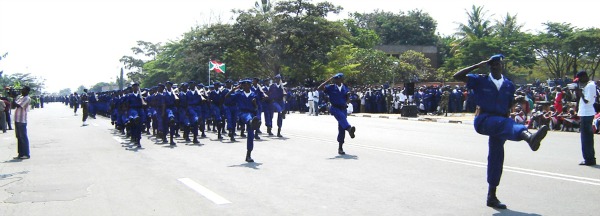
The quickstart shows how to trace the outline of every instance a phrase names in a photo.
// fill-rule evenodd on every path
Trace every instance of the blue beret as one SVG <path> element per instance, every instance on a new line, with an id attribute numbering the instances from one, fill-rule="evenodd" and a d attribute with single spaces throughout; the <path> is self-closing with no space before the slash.
<path id="1" fill-rule="evenodd" d="M 131 86 L 139 86 L 139 83 L 135 82 L 133 82 L 132 81 Z"/>
<path id="2" fill-rule="evenodd" d="M 184 82 L 179 85 L 181 86 L 187 86 L 189 84 L 185 82 Z"/>
<path id="3" fill-rule="evenodd" d="M 209 85 L 209 88 L 214 88 L 214 85 Z"/>
<path id="4" fill-rule="evenodd" d="M 165 87 L 165 85 L 161 83 L 160 83 L 156 86 L 161 87 Z"/>
<path id="5" fill-rule="evenodd" d="M 281 76 L 282 75 L 278 74 L 273 78 L 281 78 Z"/>
<path id="6" fill-rule="evenodd" d="M 333 77 L 337 79 L 339 78 L 343 78 L 344 74 L 342 73 L 338 73 L 333 76 Z"/>
<path id="7" fill-rule="evenodd" d="M 173 85 L 173 83 L 171 81 L 167 81 L 166 84 L 169 85 Z"/>
<path id="8" fill-rule="evenodd" d="M 241 80 L 240 79 L 239 84 L 249 84 L 253 82 L 249 79 L 243 79 L 245 80 Z"/>
<path id="9" fill-rule="evenodd" d="M 221 83 L 219 82 L 214 82 L 213 85 L 221 85 Z"/>
<path id="10" fill-rule="evenodd" d="M 492 62 L 496 62 L 501 61 L 506 57 L 502 54 L 497 54 L 492 56 L 491 55 L 489 62 L 489 63 Z"/>
<path id="11" fill-rule="evenodd" d="M 224 82 L 226 83 L 232 83 L 234 82 L 230 79 L 229 79 Z"/>
<path id="12" fill-rule="evenodd" d="M 189 81 L 188 84 L 190 85 L 194 85 L 197 83 L 194 81 Z"/>
<path id="13" fill-rule="evenodd" d="M 202 83 L 198 83 L 197 86 L 200 87 L 204 87 L 204 85 Z"/>

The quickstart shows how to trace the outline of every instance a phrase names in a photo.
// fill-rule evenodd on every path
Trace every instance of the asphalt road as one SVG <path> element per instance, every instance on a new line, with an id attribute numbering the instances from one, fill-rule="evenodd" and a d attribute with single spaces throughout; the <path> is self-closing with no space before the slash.
<path id="1" fill-rule="evenodd" d="M 131 149 L 125 138 L 113 130 L 108 119 L 102 117 L 88 121 L 90 126 L 81 127 L 81 116 L 74 116 L 69 107 L 56 103 L 30 112 L 28 129 L 31 146 L 31 159 L 22 161 L 12 160 L 16 153 L 16 141 L 13 130 L 0 135 L 0 190 L 0 215 L 317 215 L 598 215 L 600 211 L 600 167 L 577 166 L 581 159 L 579 133 L 550 132 L 538 152 L 532 152 L 525 142 L 507 142 L 504 174 L 498 192 L 499 199 L 508 205 L 509 210 L 495 210 L 484 205 L 487 191 L 486 175 L 487 137 L 476 134 L 472 125 L 450 124 L 375 118 L 349 117 L 350 123 L 357 127 L 356 138 L 347 140 L 345 157 L 337 155 L 337 123 L 333 117 L 324 115 L 316 117 L 290 113 L 284 121 L 283 138 L 263 136 L 263 140 L 256 142 L 253 157 L 257 163 L 244 163 L 245 140 L 240 138 L 234 143 L 216 140 L 216 134 L 209 133 L 208 138 L 200 140 L 203 145 L 187 145 L 180 139 L 176 148 L 156 143 L 145 134 L 142 141 L 143 149 Z"/>

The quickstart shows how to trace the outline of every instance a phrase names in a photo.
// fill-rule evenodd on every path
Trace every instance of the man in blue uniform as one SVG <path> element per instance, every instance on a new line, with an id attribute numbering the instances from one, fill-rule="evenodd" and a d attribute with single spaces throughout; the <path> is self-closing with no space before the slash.
<path id="1" fill-rule="evenodd" d="M 247 152 L 246 156 L 245 161 L 251 163 L 255 161 L 251 157 L 251 152 L 253 151 L 254 131 L 259 128 L 260 122 L 257 116 L 258 104 L 258 98 L 256 94 L 251 90 L 251 80 L 243 80 L 240 86 L 235 87 L 233 90 L 228 92 L 229 93 L 225 95 L 225 99 L 230 98 L 234 100 L 238 108 L 239 112 L 238 116 L 242 123 L 246 125 L 247 135 Z M 243 91 L 237 91 L 241 85 Z"/>
<path id="2" fill-rule="evenodd" d="M 523 100 L 521 97 L 514 99 L 515 87 L 513 83 L 502 75 L 502 62 L 504 55 L 493 55 L 489 60 L 481 62 L 461 70 L 454 75 L 455 79 L 465 82 L 468 88 L 474 91 L 474 101 L 478 107 L 474 123 L 475 129 L 478 133 L 489 136 L 489 147 L 487 173 L 487 179 L 489 186 L 487 201 L 487 206 L 502 209 L 506 209 L 506 205 L 502 204 L 496 196 L 496 189 L 499 184 L 503 168 L 504 152 L 504 144 L 506 140 L 518 141 L 525 140 L 533 151 L 537 151 L 540 146 L 541 140 L 545 137 L 548 130 L 548 126 L 543 126 L 534 134 L 530 133 L 525 126 L 517 123 L 509 117 L 510 111 L 515 102 Z M 468 74 L 473 70 L 486 66 L 487 64 L 490 69 L 491 74 Z"/>
<path id="3" fill-rule="evenodd" d="M 88 111 L 91 118 L 96 119 L 96 114 L 98 110 L 98 106 L 97 102 L 98 102 L 96 95 L 94 92 L 90 92 L 88 95 L 89 105 L 88 104 L 89 108 Z"/>
<path id="4" fill-rule="evenodd" d="M 196 83 L 193 81 L 189 81 L 189 88 L 186 93 L 187 108 L 188 120 L 190 126 L 189 127 L 193 135 L 193 144 L 199 144 L 198 137 L 198 126 L 202 117 L 201 103 L 203 99 L 199 92 L 198 92 L 196 88 Z M 181 96 L 180 99 L 181 101 Z"/>
<path id="5" fill-rule="evenodd" d="M 277 74 L 274 78 L 274 82 L 270 85 L 267 93 L 268 97 L 272 99 L 272 103 L 271 105 L 272 109 L 272 113 L 277 112 L 278 114 L 277 120 L 277 124 L 278 128 L 277 137 L 282 137 L 281 132 L 282 122 L 285 117 L 285 102 L 284 98 L 287 94 L 281 81 L 281 76 Z M 271 130 L 272 126 L 272 119 L 274 115 L 271 115 L 270 118 L 265 119 L 267 127 L 267 131 L 271 136 L 272 134 Z"/>
<path id="6" fill-rule="evenodd" d="M 347 104 L 349 101 L 349 90 L 347 86 L 343 84 L 343 73 L 338 73 L 321 84 L 318 88 L 318 90 L 322 90 L 328 95 L 331 104 L 330 113 L 335 117 L 338 122 L 338 133 L 337 140 L 339 144 L 338 154 L 344 155 L 343 145 L 345 140 L 345 132 L 347 131 L 352 139 L 355 137 L 355 132 L 356 128 L 348 123 L 347 118 Z M 334 84 L 324 86 L 333 79 Z"/>
<path id="7" fill-rule="evenodd" d="M 189 114 L 187 110 L 189 106 L 188 105 L 187 95 L 188 89 L 188 83 L 181 83 L 179 86 L 179 90 L 178 97 L 179 99 L 177 104 L 178 116 L 177 114 L 178 119 L 177 122 L 180 127 L 181 130 L 183 130 L 183 135 L 184 139 L 187 143 L 191 141 L 189 137 L 190 129 L 190 122 L 188 117 L 188 113 Z M 195 83 L 191 82 L 193 83 L 189 83 L 191 86 L 195 86 Z"/>
<path id="8" fill-rule="evenodd" d="M 173 138 L 175 134 L 176 130 L 176 119 L 177 108 L 175 104 L 177 98 L 175 94 L 172 90 L 173 83 L 167 80 L 165 87 L 165 92 L 163 93 L 165 106 L 165 113 L 163 113 L 167 121 L 164 122 L 163 125 L 165 133 L 163 135 L 163 143 L 166 143 L 166 132 L 169 131 L 170 141 L 170 145 L 175 145 Z"/>
<path id="9" fill-rule="evenodd" d="M 251 91 L 253 91 L 257 96 L 257 105 L 258 105 L 256 117 L 257 117 L 260 122 L 261 119 L 261 114 L 263 111 L 263 106 L 265 97 L 267 97 L 263 90 L 263 89 L 259 83 L 259 79 L 255 77 L 252 81 Z M 256 140 L 260 140 L 259 134 L 263 133 L 260 130 L 260 124 L 259 126 L 256 130 L 255 134 L 255 138 Z"/>
<path id="10" fill-rule="evenodd" d="M 232 99 L 234 98 L 229 97 L 231 98 L 224 98 L 223 109 L 225 113 L 224 114 L 225 118 L 227 122 L 227 126 L 228 136 L 229 136 L 231 141 L 234 142 L 236 133 L 235 135 L 236 124 L 238 117 L 237 113 L 238 111 L 236 104 L 236 101 Z M 224 94 L 227 94 L 234 89 L 232 87 L 233 81 L 231 80 L 227 80 L 224 88 L 223 91 Z"/>
<path id="11" fill-rule="evenodd" d="M 132 92 L 126 96 L 126 104 L 128 108 L 128 114 L 129 122 L 131 126 L 131 136 L 133 140 L 135 145 L 139 148 L 141 148 L 141 140 L 142 126 L 145 121 L 145 114 L 143 111 L 143 106 L 147 103 L 145 103 L 139 90 L 139 83 L 132 83 Z"/>
<path id="12" fill-rule="evenodd" d="M 216 82 L 212 85 L 214 85 L 214 90 L 209 93 L 209 97 L 211 102 L 211 109 L 212 113 L 211 114 L 213 121 L 213 128 L 216 126 L 218 137 L 219 140 L 223 139 L 222 134 L 221 134 L 223 126 L 222 113 L 223 94 L 221 92 L 221 86 L 220 82 Z"/>
<path id="13" fill-rule="evenodd" d="M 205 87 L 202 83 L 198 83 L 200 84 L 197 84 L 197 92 L 202 98 L 201 102 L 200 103 L 200 109 L 201 113 L 199 117 L 199 128 L 201 132 L 201 133 L 200 137 L 204 138 L 206 137 L 205 133 L 206 127 L 206 122 L 209 117 L 210 113 L 210 109 L 209 108 L 210 104 L 208 100 L 205 99 L 209 96 L 206 93 Z"/>
<path id="14" fill-rule="evenodd" d="M 80 102 L 82 109 L 82 122 L 83 122 L 82 126 L 86 126 L 88 125 L 86 122 L 89 113 L 88 112 L 88 101 L 89 103 L 88 96 L 88 90 L 84 88 L 83 92 L 80 97 Z"/>

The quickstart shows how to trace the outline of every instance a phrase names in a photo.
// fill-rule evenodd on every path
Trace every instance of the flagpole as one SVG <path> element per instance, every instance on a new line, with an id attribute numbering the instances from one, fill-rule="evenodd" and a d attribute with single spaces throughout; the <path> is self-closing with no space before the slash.
<path id="1" fill-rule="evenodd" d="M 210 85 L 211 84 L 210 79 L 211 81 L 210 76 L 210 58 L 209 60 L 208 75 L 208 84 L 206 85 Z"/>

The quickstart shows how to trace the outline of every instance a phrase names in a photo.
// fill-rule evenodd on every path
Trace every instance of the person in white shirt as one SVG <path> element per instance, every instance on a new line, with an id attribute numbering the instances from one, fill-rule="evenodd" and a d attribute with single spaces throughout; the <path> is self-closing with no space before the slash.
<path id="1" fill-rule="evenodd" d="M 578 116 L 580 116 L 580 136 L 583 156 L 584 160 L 579 165 L 593 166 L 596 165 L 595 153 L 594 146 L 594 140 L 592 127 L 592 123 L 594 116 L 596 113 L 593 105 L 596 100 L 597 95 L 596 88 L 594 81 L 590 81 L 588 75 L 586 71 L 581 71 L 576 74 L 576 78 L 574 81 L 579 83 L 580 88 L 577 88 L 577 97 L 579 97 L 578 104 Z"/>
<path id="2" fill-rule="evenodd" d="M 309 111 L 308 116 L 313 115 L 315 114 L 315 110 L 314 95 L 314 91 L 308 91 L 308 95 L 307 95 Z"/>
<path id="3" fill-rule="evenodd" d="M 14 118 L 15 124 L 15 131 L 18 142 L 18 156 L 12 159 L 22 160 L 21 159 L 30 159 L 29 143 L 27 133 L 27 113 L 29 110 L 31 100 L 29 96 L 28 96 L 30 91 L 30 87 L 24 86 L 21 91 L 21 97 L 17 98 L 13 105 L 16 106 Z"/>

